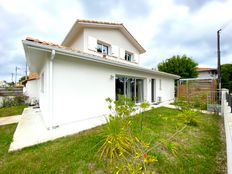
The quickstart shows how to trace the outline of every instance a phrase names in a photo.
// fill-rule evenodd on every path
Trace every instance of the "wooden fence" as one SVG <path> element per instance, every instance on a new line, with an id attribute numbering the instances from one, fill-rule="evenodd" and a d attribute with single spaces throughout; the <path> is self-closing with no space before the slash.
<path id="1" fill-rule="evenodd" d="M 188 96 L 192 96 L 204 93 L 207 93 L 217 91 L 217 81 L 214 79 L 193 79 L 195 80 L 189 79 L 190 80 L 184 79 L 180 79 L 177 88 L 177 97 Z"/>
<path id="2" fill-rule="evenodd" d="M 23 88 L 22 87 L 18 87 L 16 88 L 0 88 L 0 96 L 19 96 L 23 95 Z"/>

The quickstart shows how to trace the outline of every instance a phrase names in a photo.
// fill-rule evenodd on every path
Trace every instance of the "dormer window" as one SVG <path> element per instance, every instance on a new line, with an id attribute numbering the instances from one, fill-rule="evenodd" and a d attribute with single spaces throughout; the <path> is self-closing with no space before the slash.
<path id="1" fill-rule="evenodd" d="M 109 50 L 109 46 L 103 43 L 99 42 L 97 42 L 97 52 L 104 54 L 107 54 L 108 56 Z"/>
<path id="2" fill-rule="evenodd" d="M 125 59 L 126 61 L 130 61 L 131 63 L 133 56 L 133 54 L 126 51 L 125 54 Z"/>

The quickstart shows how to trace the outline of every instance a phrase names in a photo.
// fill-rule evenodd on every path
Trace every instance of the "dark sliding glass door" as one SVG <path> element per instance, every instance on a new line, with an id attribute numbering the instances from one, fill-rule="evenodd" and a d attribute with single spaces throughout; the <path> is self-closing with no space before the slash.
<path id="1" fill-rule="evenodd" d="M 115 81 L 115 87 L 116 100 L 118 99 L 118 95 L 124 95 L 128 98 L 132 98 L 132 100 L 137 102 L 138 103 L 143 102 L 144 100 L 144 81 L 143 79 L 135 78 L 126 77 L 120 76 L 116 76 Z"/>
<path id="2" fill-rule="evenodd" d="M 155 102 L 155 79 L 151 79 L 151 101 L 152 103 Z"/>

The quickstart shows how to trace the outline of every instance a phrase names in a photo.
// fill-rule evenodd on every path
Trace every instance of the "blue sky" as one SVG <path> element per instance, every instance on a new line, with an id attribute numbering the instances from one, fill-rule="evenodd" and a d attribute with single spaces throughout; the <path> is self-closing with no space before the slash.
<path id="1" fill-rule="evenodd" d="M 18 1 L 14 0 L 0 0 L 0 80 L 4 80 L 11 81 L 11 73 L 14 73 L 16 66 L 20 68 L 18 71 L 20 77 L 25 74 L 25 56 L 21 41 L 29 36 L 43 40 L 58 43 L 60 44 L 76 19 L 85 19 L 124 23 L 127 28 L 142 45 L 147 51 L 141 58 L 142 65 L 150 68 L 158 66 L 157 64 L 174 55 L 181 54 L 185 54 L 193 58 L 202 67 L 216 67 L 217 62 L 216 55 L 216 33 L 218 29 L 224 27 L 221 33 L 221 39 L 222 63 L 232 63 L 232 15 L 231 10 L 232 4 L 232 0 L 164 0 L 160 1 L 148 0 L 73 0 L 66 1 L 56 0 L 22 0 Z"/>

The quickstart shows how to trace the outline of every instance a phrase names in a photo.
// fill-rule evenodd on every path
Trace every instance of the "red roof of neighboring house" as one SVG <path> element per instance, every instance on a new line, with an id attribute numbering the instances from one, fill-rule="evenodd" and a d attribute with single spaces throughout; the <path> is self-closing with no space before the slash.
<path id="1" fill-rule="evenodd" d="M 209 71 L 216 70 L 218 69 L 212 68 L 205 68 L 197 67 L 196 70 L 199 71 Z"/>
<path id="2" fill-rule="evenodd" d="M 35 80 L 39 78 L 39 75 L 36 73 L 31 73 L 28 78 L 27 80 L 29 81 L 30 80 Z"/>
<path id="3" fill-rule="evenodd" d="M 28 81 L 37 80 L 39 77 L 40 76 L 36 73 L 32 73 L 28 76 L 29 77 L 21 82 L 24 86 L 25 86 Z"/>

